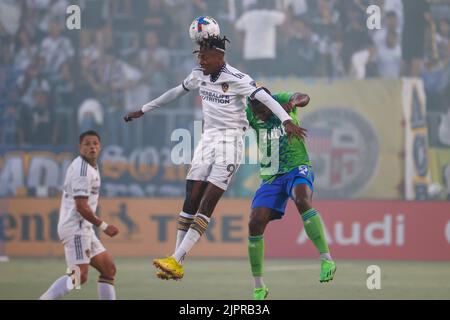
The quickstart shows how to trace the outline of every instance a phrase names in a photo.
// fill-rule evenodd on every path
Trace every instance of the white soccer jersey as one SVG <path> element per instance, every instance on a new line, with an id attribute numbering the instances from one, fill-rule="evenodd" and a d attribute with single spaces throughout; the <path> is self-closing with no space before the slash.
<path id="1" fill-rule="evenodd" d="M 85 160 L 80 155 L 71 163 L 67 170 L 63 189 L 58 226 L 58 233 L 61 239 L 61 240 L 76 233 L 84 233 L 91 232 L 92 228 L 92 224 L 86 220 L 77 212 L 74 198 L 78 196 L 88 197 L 88 204 L 94 213 L 97 207 L 101 182 L 100 177 L 99 170 L 93 167 Z"/>
<path id="2" fill-rule="evenodd" d="M 193 69 L 189 76 L 182 83 L 184 89 L 188 91 L 199 89 L 199 94 L 202 98 L 202 102 L 204 121 L 204 130 L 213 129 L 241 129 L 245 130 L 249 127 L 245 111 L 246 107 L 246 97 L 250 96 L 257 91 L 256 84 L 252 78 L 226 63 L 215 77 L 211 75 L 204 75 L 202 69 L 198 67 Z"/>

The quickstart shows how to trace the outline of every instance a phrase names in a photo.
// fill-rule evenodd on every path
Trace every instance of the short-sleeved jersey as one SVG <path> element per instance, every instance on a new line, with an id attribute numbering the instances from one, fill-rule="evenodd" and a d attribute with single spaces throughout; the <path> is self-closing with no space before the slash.
<path id="1" fill-rule="evenodd" d="M 204 130 L 213 129 L 248 129 L 248 123 L 245 112 L 246 104 L 246 97 L 250 96 L 257 91 L 256 83 L 252 78 L 229 65 L 225 64 L 217 75 L 204 75 L 202 69 L 198 67 L 193 69 L 189 76 L 182 83 L 184 89 L 189 91 L 198 89 L 202 102 L 204 121 Z"/>
<path id="2" fill-rule="evenodd" d="M 83 218 L 76 210 L 75 197 L 88 197 L 88 204 L 94 213 L 97 208 L 101 182 L 100 177 L 99 170 L 93 167 L 85 160 L 80 156 L 73 160 L 67 170 L 63 189 L 58 226 L 58 232 L 61 238 L 76 232 L 81 232 L 92 228 L 92 224 Z"/>
<path id="3" fill-rule="evenodd" d="M 261 168 L 261 178 L 265 181 L 271 181 L 277 176 L 289 172 L 295 168 L 304 165 L 311 165 L 307 149 L 304 141 L 297 138 L 292 138 L 290 145 L 282 123 L 277 117 L 273 115 L 265 122 L 257 118 L 247 105 L 246 111 L 250 126 L 256 131 L 257 141 L 261 156 L 260 166 Z M 289 92 L 281 92 L 272 96 L 273 98 L 282 105 L 288 103 L 293 94 Z M 272 146 L 277 147 L 278 155 L 278 166 L 274 165 L 271 160 L 273 155 Z M 297 107 L 290 114 L 295 125 L 301 125 L 297 115 Z"/>

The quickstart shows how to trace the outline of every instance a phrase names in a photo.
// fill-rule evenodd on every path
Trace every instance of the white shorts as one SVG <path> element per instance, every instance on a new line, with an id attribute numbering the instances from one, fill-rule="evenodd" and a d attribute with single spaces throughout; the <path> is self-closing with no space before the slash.
<path id="1" fill-rule="evenodd" d="M 101 253 L 106 251 L 106 250 L 92 229 L 92 231 L 88 233 L 76 233 L 70 236 L 64 238 L 63 242 L 64 246 L 65 255 L 67 266 L 71 267 L 71 266 L 83 264 L 89 264 L 91 259 L 92 258 Z"/>
<path id="2" fill-rule="evenodd" d="M 198 145 L 195 150 L 190 169 L 186 178 L 187 180 L 202 181 L 207 181 L 226 191 L 231 180 L 237 171 L 242 160 L 243 152 L 243 140 L 244 130 L 232 129 L 234 130 L 210 130 L 203 133 Z"/>

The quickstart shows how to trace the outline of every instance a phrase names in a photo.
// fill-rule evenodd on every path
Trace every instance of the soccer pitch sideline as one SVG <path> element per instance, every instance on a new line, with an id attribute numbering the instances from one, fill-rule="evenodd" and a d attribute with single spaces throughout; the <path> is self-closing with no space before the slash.
<path id="1" fill-rule="evenodd" d="M 450 299 L 450 262 L 368 261 L 337 260 L 338 268 L 335 278 L 332 282 L 322 284 L 318 282 L 320 265 L 319 261 L 305 260 L 267 260 L 265 268 L 265 282 L 270 290 L 269 299 L 279 300 L 332 299 Z M 158 280 L 155 276 L 155 270 L 150 259 L 115 259 L 118 270 L 116 278 L 117 299 L 154 300 L 177 300 L 181 299 L 208 300 L 251 300 L 253 281 L 251 277 L 248 261 L 244 259 L 191 259 L 186 262 L 184 278 L 179 282 Z M 65 270 L 64 259 L 49 259 L 13 258 L 9 263 L 0 263 L 0 300 L 10 299 L 31 300 L 37 299 Z M 97 271 L 90 268 L 88 283 L 80 290 L 75 290 L 64 299 L 97 299 L 96 287 Z M 368 278 L 367 267 L 375 264 L 381 268 L 381 289 L 368 290 L 366 282 Z"/>

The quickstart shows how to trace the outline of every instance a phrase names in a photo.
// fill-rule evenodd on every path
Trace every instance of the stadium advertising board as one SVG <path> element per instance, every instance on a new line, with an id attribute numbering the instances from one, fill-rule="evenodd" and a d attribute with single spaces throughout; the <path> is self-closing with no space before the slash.
<path id="1" fill-rule="evenodd" d="M 296 79 L 281 80 L 262 82 L 274 92 L 281 91 L 305 92 L 311 96 L 311 102 L 307 107 L 298 111 L 302 126 L 308 128 L 308 146 L 316 178 L 315 185 L 316 197 L 322 199 L 402 199 L 402 184 L 404 168 L 404 161 L 402 154 L 404 139 L 402 101 L 402 88 L 403 84 L 401 80 L 384 81 L 374 80 L 359 81 L 347 80 L 334 81 L 318 80 L 305 81 Z"/>
<path id="2" fill-rule="evenodd" d="M 316 201 L 315 206 L 322 215 L 333 255 L 338 259 L 423 260 L 450 260 L 450 202 L 356 201 Z M 166 255 L 173 251 L 176 235 L 176 218 L 184 199 L 141 199 L 118 198 L 100 200 L 99 215 L 106 221 L 119 227 L 121 231 L 120 235 L 113 239 L 100 235 L 106 247 L 117 257 L 146 257 Z M 5 244 L 6 254 L 11 257 L 24 256 L 44 257 L 51 256 L 63 256 L 63 245 L 58 241 L 57 228 L 59 203 L 58 199 L 2 199 L 2 212 L 0 216 L 0 241 Z M 247 254 L 247 227 L 250 208 L 250 199 L 240 200 L 222 199 L 215 212 L 214 218 L 204 236 L 193 250 L 190 256 L 197 257 L 238 257 L 245 258 Z M 266 234 L 266 256 L 270 258 L 317 258 L 317 254 L 312 244 L 307 239 L 300 220 L 293 204 L 289 203 L 285 218 L 270 224 Z"/>
<path id="3" fill-rule="evenodd" d="M 136 149 L 129 153 L 125 152 L 122 147 L 115 145 L 106 145 L 103 149 L 100 159 L 100 164 L 102 180 L 102 195 L 107 197 L 130 196 L 136 197 L 155 196 L 183 196 L 185 191 L 185 179 L 187 172 L 187 167 L 183 165 L 177 166 L 170 163 L 170 148 L 158 149 L 154 147 L 149 147 L 142 149 Z M 67 167 L 76 156 L 76 151 L 51 147 L 42 147 L 38 149 L 34 148 L 14 149 L 0 149 L 0 197 L 21 197 L 25 196 L 42 197 L 53 197 L 59 194 Z"/>
<path id="4" fill-rule="evenodd" d="M 361 201 L 316 201 L 315 206 L 323 217 L 327 236 L 333 256 L 343 259 L 418 260 L 450 260 L 450 203 L 446 202 Z M 273 223 L 267 235 L 267 252 L 273 257 L 288 257 L 295 258 L 316 256 L 316 251 L 308 240 L 293 204 L 289 202 L 285 221 L 278 223 Z"/>
<path id="5" fill-rule="evenodd" d="M 42 148 L 6 149 L 0 148 L 0 197 L 52 197 L 57 195 L 63 184 L 64 176 L 67 169 L 74 157 L 74 153 L 66 149 L 56 148 Z"/>
<path id="6" fill-rule="evenodd" d="M 177 217 L 184 199 L 154 199 L 150 200 L 117 198 L 100 200 L 99 205 L 98 215 L 109 223 L 117 226 L 121 232 L 117 237 L 111 239 L 100 233 L 100 238 L 108 249 L 117 257 L 144 257 L 165 255 L 172 252 L 176 238 L 176 225 Z M 10 256 L 63 256 L 63 245 L 58 241 L 57 227 L 59 207 L 59 201 L 55 199 L 2 199 L 4 211 L 0 216 L 0 241 L 6 242 L 6 253 Z M 214 217 L 203 237 L 193 251 L 192 256 L 208 256 L 213 255 L 227 257 L 244 257 L 247 249 L 242 245 L 246 242 L 247 231 L 249 200 L 227 200 L 219 203 Z"/>

